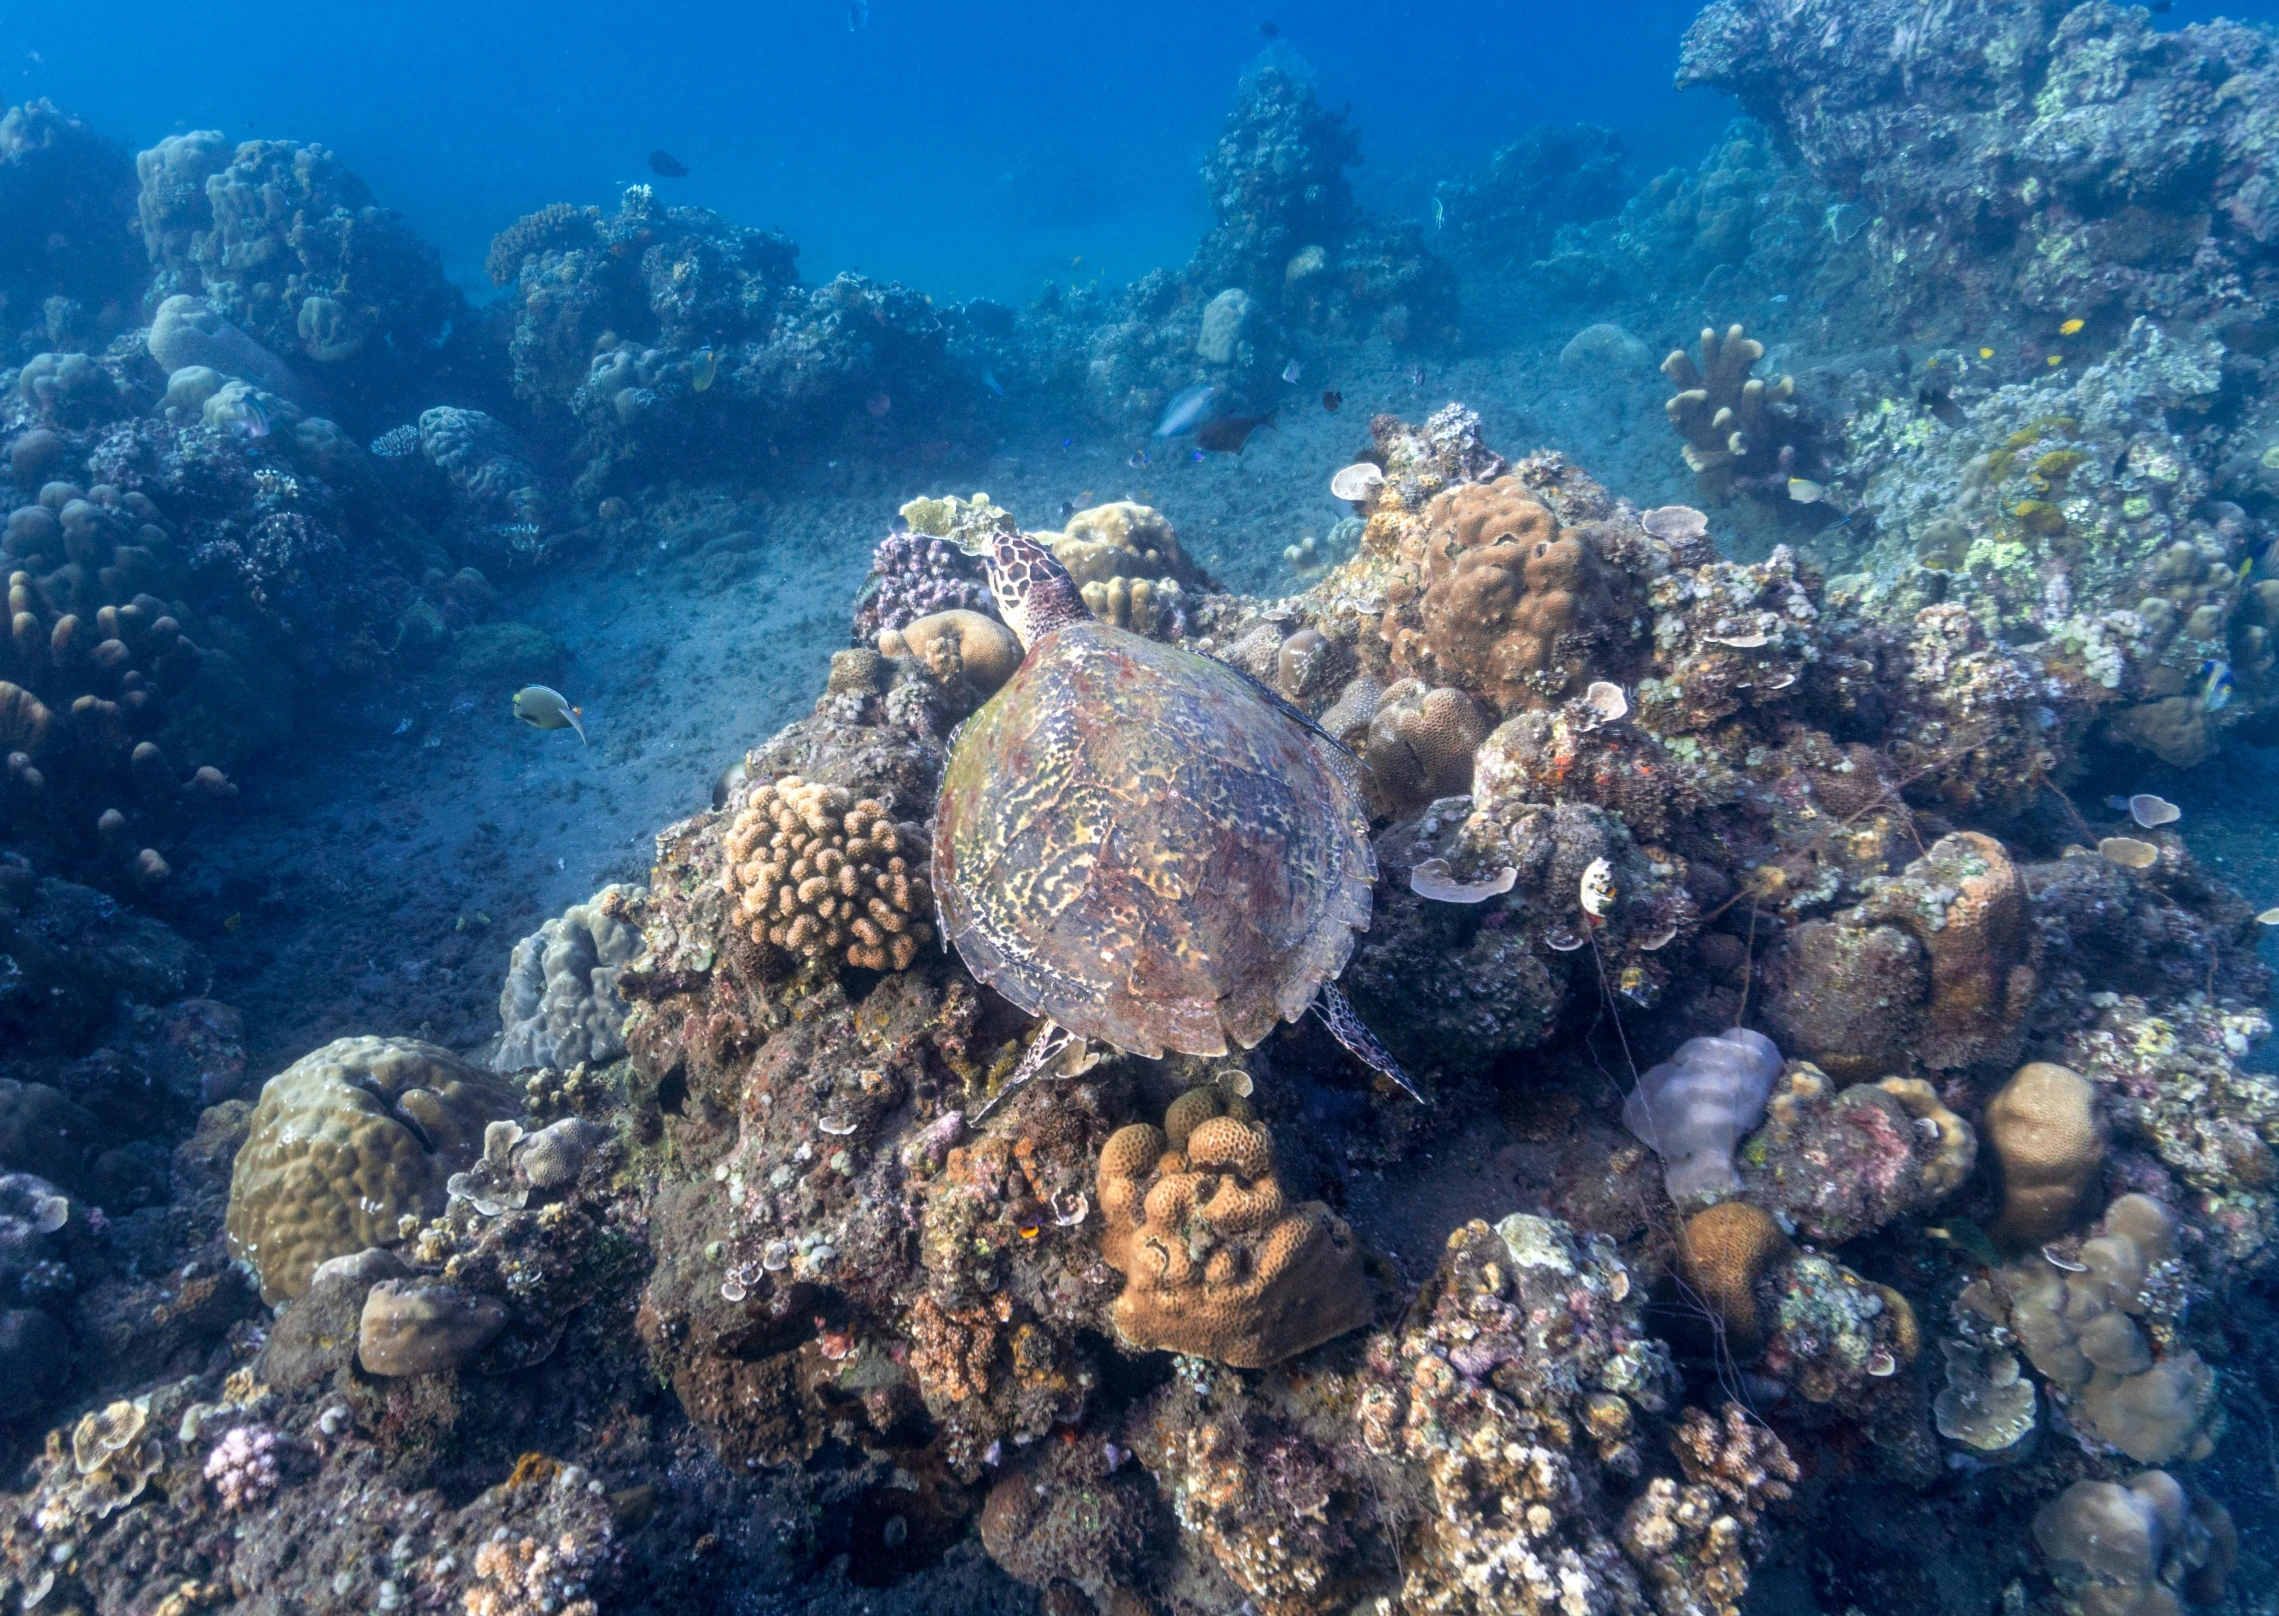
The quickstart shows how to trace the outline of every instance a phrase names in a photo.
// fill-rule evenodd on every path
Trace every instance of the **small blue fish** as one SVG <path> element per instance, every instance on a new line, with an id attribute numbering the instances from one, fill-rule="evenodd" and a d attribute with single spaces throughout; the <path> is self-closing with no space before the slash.
<path id="1" fill-rule="evenodd" d="M 1214 384 L 1202 383 L 1182 390 L 1170 400 L 1154 434 L 1158 438 L 1175 437 L 1191 430 L 1203 419 L 1218 391 Z"/>
<path id="2" fill-rule="evenodd" d="M 2204 711 L 2211 713 L 2219 711 L 2231 700 L 2233 685 L 2232 670 L 2228 662 L 2220 659 L 2208 659 L 2201 664 L 2200 673 L 2207 681 L 2203 692 L 2202 703 Z"/>
<path id="3" fill-rule="evenodd" d="M 1127 459 L 1127 465 L 1134 469 L 1140 469 L 1152 464 L 1151 458 L 1144 449 L 1136 449 Z"/>
<path id="4" fill-rule="evenodd" d="M 1005 389 L 1001 382 L 994 376 L 993 370 L 985 369 L 982 373 L 980 378 L 984 386 L 995 395 L 1004 396 Z"/>
<path id="5" fill-rule="evenodd" d="M 1302 374 L 1302 367 L 1299 361 L 1293 359 L 1288 362 L 1282 374 L 1282 380 L 1287 384 L 1294 384 L 1298 382 Z"/>

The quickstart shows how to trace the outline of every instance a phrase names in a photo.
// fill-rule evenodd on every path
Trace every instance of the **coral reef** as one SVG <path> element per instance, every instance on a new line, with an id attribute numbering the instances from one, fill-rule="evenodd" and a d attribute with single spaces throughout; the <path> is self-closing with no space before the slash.
<path id="1" fill-rule="evenodd" d="M 1111 1135 L 1100 1157 L 1098 1179 L 1103 1259 L 1127 1277 L 1112 1314 L 1120 1338 L 1137 1349 L 1167 1350 L 1247 1369 L 1272 1365 L 1368 1322 L 1372 1301 L 1351 1230 L 1318 1202 L 1289 1203 L 1279 1185 L 1269 1134 L 1246 1116 L 1246 1105 L 1219 1116 L 1217 1091 L 1197 1088 L 1172 1105 L 1164 1131 L 1139 1123 Z"/>
<path id="2" fill-rule="evenodd" d="M 1023 655 L 1019 640 L 999 620 L 962 608 L 928 614 L 900 627 L 880 628 L 876 645 L 882 656 L 911 658 L 946 689 L 968 691 L 978 702 L 1003 685 L 1017 668 Z"/>
<path id="3" fill-rule="evenodd" d="M 2202 1493 L 2190 1492 L 2168 1472 L 2148 1469 L 2122 1482 L 2082 1479 L 2039 1508 L 2032 1523 L 2033 1536 L 2061 1585 L 2087 1608 L 2129 1616 L 2176 1609 L 2174 1589 L 2195 1607 L 2220 1605 L 2226 1577 L 2237 1565 L 2238 1535 L 2223 1505 Z"/>
<path id="4" fill-rule="evenodd" d="M 2221 21 L 2158 33 L 2149 16 L 2110 6 L 2018 8 L 1986 0 L 1945 10 L 1930 27 L 1891 26 L 1895 12 L 1859 17 L 1834 0 L 1716 0 L 1691 26 L 1683 50 L 1678 82 L 1723 87 L 1751 113 L 1785 132 L 1820 181 L 1872 211 L 1869 249 L 1881 282 L 1902 304 L 1958 324 L 2017 300 L 2053 319 L 2141 310 L 2199 316 L 2266 293 L 2274 238 L 2268 151 L 2257 136 L 2279 87 L 2268 43 L 2244 26 Z"/>
<path id="5" fill-rule="evenodd" d="M 875 549 L 870 573 L 858 597 L 852 630 L 855 644 L 875 644 L 880 631 L 904 629 L 920 618 L 952 610 L 978 610 L 988 604 L 989 594 L 979 561 L 943 537 L 914 531 L 890 533 Z"/>
<path id="6" fill-rule="evenodd" d="M 134 175 L 124 152 L 43 97 L 9 108 L 0 117 L 0 234 L 0 317 L 6 321 L 11 355 L 21 339 L 37 349 L 80 350 L 124 327 L 141 279 L 127 228 L 134 211 Z"/>
<path id="7" fill-rule="evenodd" d="M 1513 265 L 1548 257 L 1558 227 L 1588 223 L 1616 212 L 1629 195 L 1628 152 L 1614 131 L 1592 124 L 1542 125 L 1527 130 L 1519 139 L 1495 150 L 1478 170 L 1458 180 L 1441 182 L 1434 187 L 1435 219 L 1450 254 L 1466 266 Z"/>

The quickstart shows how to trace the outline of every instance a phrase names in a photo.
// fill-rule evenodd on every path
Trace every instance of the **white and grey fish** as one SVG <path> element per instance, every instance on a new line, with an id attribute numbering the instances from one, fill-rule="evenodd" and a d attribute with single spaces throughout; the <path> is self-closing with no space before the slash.
<path id="1" fill-rule="evenodd" d="M 529 685 L 513 694 L 512 711 L 517 719 L 535 728 L 544 730 L 573 729 L 583 744 L 590 745 L 582 726 L 582 709 L 570 704 L 561 693 L 543 685 Z"/>
<path id="2" fill-rule="evenodd" d="M 1158 439 L 1178 436 L 1191 430 L 1204 418 L 1219 390 L 1212 384 L 1204 383 L 1189 387 L 1174 395 L 1167 405 L 1154 434 Z"/>

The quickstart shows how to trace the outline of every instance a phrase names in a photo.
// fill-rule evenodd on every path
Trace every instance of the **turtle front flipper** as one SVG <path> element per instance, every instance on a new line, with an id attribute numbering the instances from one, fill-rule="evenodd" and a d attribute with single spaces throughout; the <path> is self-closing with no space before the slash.
<path id="1" fill-rule="evenodd" d="M 998 1093 L 990 1099 L 972 1119 L 972 1125 L 976 1127 L 1004 1105 L 1010 1098 L 1053 1065 L 1071 1045 L 1083 1043 L 1083 1038 L 1048 1018 L 1039 1034 Z"/>
<path id="2" fill-rule="evenodd" d="M 1313 1007 L 1340 1043 L 1361 1061 L 1393 1082 L 1414 1099 L 1423 1102 L 1423 1096 L 1414 1086 L 1396 1059 L 1364 1022 L 1347 997 L 1332 983 L 1324 982 Z"/>

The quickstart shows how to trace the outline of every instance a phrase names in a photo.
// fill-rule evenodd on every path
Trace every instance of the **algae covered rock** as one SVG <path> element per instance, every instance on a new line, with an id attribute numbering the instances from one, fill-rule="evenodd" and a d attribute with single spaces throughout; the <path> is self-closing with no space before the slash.
<path id="1" fill-rule="evenodd" d="M 226 1229 L 231 1254 L 256 1268 L 264 1299 L 275 1305 L 299 1296 L 319 1262 L 401 1239 L 399 1220 L 407 1214 L 431 1216 L 444 1208 L 448 1178 L 478 1159 L 486 1124 L 514 1113 L 512 1088 L 438 1046 L 411 1039 L 364 1037 L 338 1040 L 303 1057 L 266 1084 L 232 1174 Z"/>

